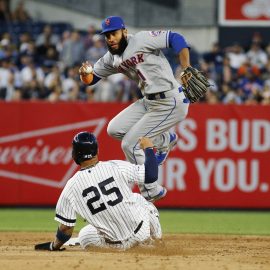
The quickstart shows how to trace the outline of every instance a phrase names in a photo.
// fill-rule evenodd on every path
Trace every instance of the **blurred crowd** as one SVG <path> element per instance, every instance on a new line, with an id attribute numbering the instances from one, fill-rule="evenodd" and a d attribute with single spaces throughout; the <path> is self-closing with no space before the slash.
<path id="1" fill-rule="evenodd" d="M 204 53 L 200 61 L 199 68 L 206 73 L 211 84 L 210 91 L 206 94 L 205 102 L 210 103 L 223 103 L 227 104 L 231 103 L 238 104 L 257 104 L 270 105 L 270 43 L 265 45 L 259 33 L 255 33 L 249 46 L 246 48 L 237 43 L 222 50 L 217 43 L 213 45 L 211 51 Z"/>
<path id="2" fill-rule="evenodd" d="M 53 102 L 60 101 L 73 101 L 78 100 L 90 102 L 124 102 L 133 101 L 141 97 L 140 91 L 135 83 L 127 78 L 122 74 L 113 75 L 93 86 L 86 86 L 80 82 L 78 71 L 82 61 L 88 60 L 90 63 L 94 63 L 107 52 L 106 45 L 102 36 L 98 34 L 99 30 L 90 25 L 87 31 L 81 31 L 74 29 L 68 24 L 62 24 L 60 28 L 53 24 L 40 23 L 32 21 L 22 2 L 20 2 L 14 11 L 10 12 L 5 5 L 6 1 L 0 0 L 0 99 L 8 101 L 31 100 L 45 100 Z M 226 48 L 221 48 L 218 43 L 214 43 L 210 51 L 203 53 L 199 53 L 191 47 L 191 62 L 193 66 L 203 71 L 209 79 L 211 86 L 206 96 L 201 102 L 206 102 L 212 104 L 218 103 L 231 104 L 270 104 L 270 44 L 265 44 L 259 33 L 254 33 L 249 46 L 245 48 L 236 43 Z M 181 71 L 177 58 L 173 51 L 174 50 L 163 50 L 168 59 L 177 79 Z"/>

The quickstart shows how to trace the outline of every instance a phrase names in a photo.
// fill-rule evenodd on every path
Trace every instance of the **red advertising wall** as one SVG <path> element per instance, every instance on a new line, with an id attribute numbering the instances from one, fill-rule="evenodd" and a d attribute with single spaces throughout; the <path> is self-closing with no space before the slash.
<path id="1" fill-rule="evenodd" d="M 188 118 L 174 128 L 180 138 L 177 145 L 165 163 L 160 169 L 159 180 L 168 190 L 168 195 L 156 205 L 166 207 L 254 208 L 270 208 L 270 151 L 270 107 L 265 106 L 205 105 L 191 105 Z M 51 103 L 0 103 L 0 205 L 55 205 L 58 198 L 67 180 L 79 169 L 71 159 L 71 140 L 76 133 L 83 130 L 87 130 L 95 133 L 100 143 L 100 160 L 119 159 L 125 159 L 120 146 L 120 142 L 108 137 L 106 130 L 109 120 L 128 105 L 124 104 Z"/>
<path id="2" fill-rule="evenodd" d="M 219 23 L 222 25 L 229 25 L 233 26 L 246 25 L 256 25 L 269 26 L 270 21 L 269 4 L 269 0 L 218 0 L 219 7 L 218 5 L 219 11 Z"/>

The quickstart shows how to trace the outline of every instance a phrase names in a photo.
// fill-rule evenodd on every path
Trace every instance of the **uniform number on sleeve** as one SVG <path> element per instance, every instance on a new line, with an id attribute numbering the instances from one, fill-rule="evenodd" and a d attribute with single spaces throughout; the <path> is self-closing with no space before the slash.
<path id="1" fill-rule="evenodd" d="M 88 188 L 84 190 L 83 189 L 82 196 L 85 197 L 92 192 L 91 197 L 91 198 L 87 200 L 87 205 L 92 215 L 94 215 L 98 213 L 107 209 L 107 208 L 104 202 L 100 203 L 98 207 L 94 207 L 94 203 L 100 200 L 101 196 L 100 192 L 97 187 L 93 186 L 92 186 Z M 113 200 L 109 200 L 105 203 L 110 206 L 114 206 L 123 201 L 123 196 L 120 191 L 118 187 L 111 187 L 109 188 L 106 186 L 115 181 L 113 177 L 111 177 L 99 183 L 98 185 L 103 195 L 107 196 L 111 194 L 116 193 L 115 194 L 117 198 Z"/>

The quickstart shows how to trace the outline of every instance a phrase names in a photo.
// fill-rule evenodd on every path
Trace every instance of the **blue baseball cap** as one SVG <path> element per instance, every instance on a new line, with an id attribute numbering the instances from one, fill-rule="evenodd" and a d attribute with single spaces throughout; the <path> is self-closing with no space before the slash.
<path id="1" fill-rule="evenodd" d="M 125 26 L 124 22 L 122 18 L 117 16 L 111 16 L 104 19 L 104 21 L 102 23 L 102 32 L 99 34 L 103 34 L 108 32 L 115 31 L 120 29 L 124 29 L 125 27 Z"/>

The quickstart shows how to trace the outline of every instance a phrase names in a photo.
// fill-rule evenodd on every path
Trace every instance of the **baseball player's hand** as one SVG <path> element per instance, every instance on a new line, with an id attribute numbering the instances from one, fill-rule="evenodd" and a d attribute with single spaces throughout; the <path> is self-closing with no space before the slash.
<path id="1" fill-rule="evenodd" d="M 81 67 L 79 69 L 79 73 L 81 81 L 85 84 L 91 84 L 91 83 L 93 80 L 93 68 L 91 64 L 87 61 L 85 62 L 83 62 Z"/>
<path id="2" fill-rule="evenodd" d="M 145 137 L 141 137 L 140 139 L 139 137 L 139 141 L 141 149 L 143 149 L 143 150 L 150 147 L 151 148 L 155 147 L 154 146 L 152 142 L 149 138 Z"/>
<path id="3" fill-rule="evenodd" d="M 54 242 L 44 242 L 46 243 L 42 243 L 35 245 L 35 250 L 41 250 L 56 251 L 64 251 L 65 249 L 66 248 L 56 249 L 54 248 L 53 243 Z"/>
<path id="4" fill-rule="evenodd" d="M 190 66 L 186 68 L 183 71 L 180 76 L 181 78 L 181 82 L 183 86 L 183 91 L 185 95 L 190 101 L 192 103 L 196 102 L 197 101 L 202 97 L 204 96 L 207 90 L 207 89 L 210 85 L 207 79 L 201 72 L 194 68 Z"/>
<path id="5" fill-rule="evenodd" d="M 89 74 L 93 72 L 93 68 L 91 64 L 87 61 L 85 63 L 84 61 L 79 69 L 79 74 L 81 75 L 85 75 Z"/>

